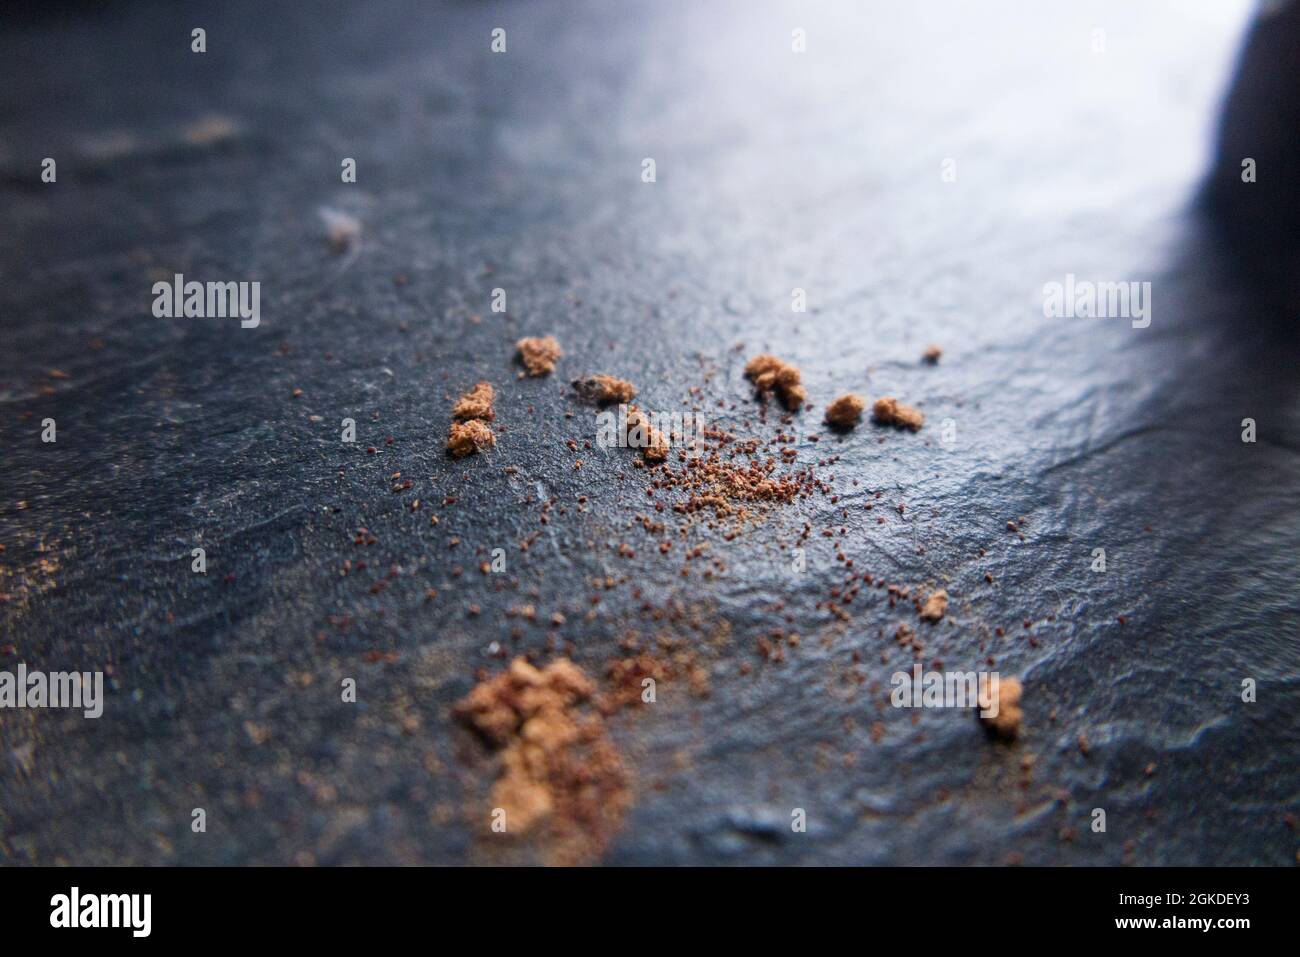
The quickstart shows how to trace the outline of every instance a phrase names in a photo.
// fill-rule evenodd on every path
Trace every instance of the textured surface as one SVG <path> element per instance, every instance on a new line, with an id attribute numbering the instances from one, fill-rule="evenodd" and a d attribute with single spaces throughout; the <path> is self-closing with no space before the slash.
<path id="1" fill-rule="evenodd" d="M 495 859 L 490 839 L 475 837 L 492 772 L 479 744 L 448 717 L 497 643 L 542 652 L 553 630 L 591 674 L 601 674 L 628 626 L 673 631 L 641 610 L 679 605 L 710 638 L 708 699 L 667 682 L 655 707 L 613 718 L 610 731 L 636 777 L 635 804 L 606 862 L 645 863 L 1294 863 L 1298 838 L 1283 818 L 1297 807 L 1300 458 L 1295 286 L 1237 257 L 1192 208 L 1247 15 L 1232 4 L 1015 4 L 819 5 L 817 15 L 777 6 L 365 3 L 268 14 L 256 4 L 186 15 L 167 4 L 33 17 L 0 33 L 5 78 L 0 130 L 0 542 L 0 666 L 112 671 L 104 717 L 0 710 L 0 862 L 49 863 L 459 862 Z M 726 571 L 688 578 L 629 517 L 649 499 L 626 450 L 586 451 L 579 471 L 565 440 L 594 439 L 594 417 L 563 385 L 596 370 L 635 380 L 649 408 L 677 410 L 694 386 L 720 424 L 766 438 L 741 369 L 758 350 L 796 362 L 818 408 L 843 391 L 897 395 L 922 407 L 930 424 L 917 436 L 864 427 L 840 439 L 802 413 L 798 459 L 836 490 L 775 510 L 733 540 L 696 528 Z M 1026 734 L 1012 747 L 988 742 L 968 713 L 889 709 L 889 674 L 911 662 L 890 637 L 910 612 L 865 589 L 842 622 L 821 604 L 845 576 L 836 548 L 882 580 L 949 589 L 949 617 L 925 633 L 925 665 L 979 669 L 987 656 L 1025 681 Z M 151 316 L 151 282 L 170 275 L 262 282 L 262 324 Z M 1041 289 L 1065 277 L 1153 282 L 1153 322 L 1044 318 Z M 497 384 L 498 449 L 454 463 L 442 451 L 455 394 L 482 378 Z M 554 378 L 516 380 L 511 343 L 554 332 L 566 350 Z M 776 665 L 755 653 L 781 599 L 804 640 Z M 356 250 L 332 255 L 316 211 L 327 205 L 363 223 Z M 808 571 L 793 577 L 787 552 L 806 522 L 846 534 L 808 539 Z M 232 135 L 196 144 L 183 131 L 207 114 L 227 118 Z M 522 602 L 568 618 L 558 630 L 506 618 Z M 494 547 L 508 551 L 505 575 L 476 570 Z M 593 577 L 633 577 L 589 604 Z M 207 28 L 209 53 L 189 53 L 190 27 Z M 493 26 L 508 29 L 508 54 L 487 52 Z M 43 156 L 58 158 L 58 184 L 38 182 Z M 357 678 L 359 703 L 340 704 L 339 680 Z M 343 156 L 358 159 L 358 184 L 339 184 Z M 937 368 L 917 362 L 929 341 L 945 347 Z M 790 53 L 791 28 L 808 29 L 808 53 Z M 338 441 L 343 416 L 359 423 L 355 446 Z M 789 833 L 793 807 L 807 810 L 808 834 Z M 791 288 L 807 289 L 808 313 L 791 314 Z M 209 573 L 191 574 L 190 549 L 202 545 Z M 193 807 L 207 809 L 208 833 L 190 833 Z M 1258 420 L 1259 442 L 1240 441 L 1242 418 Z M 58 443 L 40 443 L 43 418 L 57 419 Z M 1105 835 L 1087 828 L 1095 807 L 1108 811 Z M 642 158 L 657 160 L 657 183 L 640 182 Z M 488 305 L 494 287 L 509 292 L 505 316 Z M 1256 704 L 1239 700 L 1245 677 L 1259 683 Z M 1107 549 L 1108 571 L 1088 570 L 1096 547 Z"/>

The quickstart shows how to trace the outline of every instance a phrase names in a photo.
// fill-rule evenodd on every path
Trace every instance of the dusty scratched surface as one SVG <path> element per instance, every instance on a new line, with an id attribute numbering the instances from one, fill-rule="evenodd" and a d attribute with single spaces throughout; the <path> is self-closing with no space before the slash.
<path id="1" fill-rule="evenodd" d="M 656 706 L 614 718 L 611 733 L 636 777 L 635 801 L 607 863 L 1032 863 L 1293 863 L 1298 839 L 1283 820 L 1300 798 L 1296 588 L 1300 459 L 1294 293 L 1237 265 L 1191 207 L 1246 11 L 1035 5 L 826 7 L 817 16 L 771 7 L 378 3 L 266 15 L 254 4 L 186 14 L 167 3 L 14 22 L 0 32 L 4 85 L 0 132 L 0 542 L 0 667 L 112 670 L 104 716 L 95 722 L 62 711 L 0 711 L 0 861 L 15 864 L 493 861 L 492 840 L 478 837 L 492 765 L 448 711 L 493 659 L 488 644 L 543 652 L 550 629 L 538 623 L 511 640 L 506 610 L 524 602 L 564 614 L 575 661 L 598 675 L 645 604 L 691 604 L 714 641 L 708 699 L 667 682 Z M 647 482 L 626 451 L 588 451 L 578 472 L 565 440 L 594 438 L 593 415 L 562 388 L 575 375 L 606 370 L 639 382 L 646 406 L 675 410 L 695 385 L 723 423 L 750 431 L 743 356 L 766 349 L 797 363 L 819 408 L 842 390 L 897 394 L 923 408 L 931 424 L 917 436 L 864 428 L 841 441 L 804 414 L 798 457 L 837 489 L 774 512 L 735 540 L 697 530 L 727 570 L 708 581 L 627 521 Z M 1025 681 L 1026 734 L 1012 747 L 989 743 L 968 714 L 883 708 L 891 672 L 910 663 L 889 636 L 911 613 L 864 589 L 846 625 L 819 606 L 844 576 L 831 539 L 811 537 L 806 574 L 792 578 L 784 551 L 805 524 L 846 529 L 841 546 L 862 573 L 950 590 L 948 619 L 925 632 L 925 664 L 978 669 L 986 654 Z M 152 318 L 150 284 L 168 274 L 262 282 L 262 324 Z M 1065 276 L 1154 282 L 1153 323 L 1043 318 L 1041 287 Z M 499 446 L 492 454 L 452 463 L 442 452 L 454 394 L 482 377 L 498 385 Z M 518 335 L 558 335 L 566 354 L 554 379 L 517 381 L 509 353 Z M 805 640 L 774 665 L 754 651 L 783 598 Z M 354 255 L 332 255 L 315 212 L 323 204 L 353 214 L 365 229 Z M 208 114 L 234 124 L 230 137 L 192 144 L 181 131 Z M 589 579 L 610 574 L 638 580 L 607 591 L 588 621 Z M 494 546 L 508 549 L 508 573 L 483 577 L 476 566 Z M 508 28 L 508 54 L 487 53 L 489 29 Z M 57 185 L 35 181 L 45 155 L 59 159 Z M 358 158 L 357 185 L 338 183 L 342 156 Z M 790 55 L 791 27 L 809 30 L 809 53 Z M 946 349 L 937 369 L 916 361 L 931 340 Z M 357 678 L 360 702 L 340 704 L 339 680 Z M 194 25 L 208 29 L 208 54 L 187 51 Z M 808 834 L 789 833 L 792 807 L 807 809 Z M 357 419 L 358 443 L 338 442 L 342 417 Z M 808 289 L 809 313 L 790 314 L 794 286 Z M 191 574 L 189 552 L 206 547 L 208 575 Z M 1087 830 L 1092 807 L 1107 809 L 1107 834 Z M 1088 50 L 1095 25 L 1109 30 L 1105 55 Z M 39 421 L 57 419 L 58 443 L 40 443 Z M 488 311 L 496 286 L 509 291 L 507 315 Z M 1109 571 L 1089 572 L 1092 548 L 1107 548 Z M 1259 421 L 1257 444 L 1239 441 L 1243 417 Z M 657 159 L 658 183 L 639 182 L 644 156 Z M 208 833 L 190 833 L 193 807 L 207 809 Z M 944 157 L 958 159 L 958 182 L 939 181 Z M 938 442 L 943 418 L 958 427 L 953 449 Z M 1242 678 L 1258 681 L 1258 702 L 1240 702 Z"/>

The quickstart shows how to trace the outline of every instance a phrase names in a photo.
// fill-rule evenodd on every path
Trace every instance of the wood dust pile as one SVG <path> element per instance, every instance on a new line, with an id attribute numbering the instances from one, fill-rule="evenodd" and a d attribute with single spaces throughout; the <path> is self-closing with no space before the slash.
<path id="1" fill-rule="evenodd" d="M 536 836 L 550 864 L 574 864 L 597 860 L 618 829 L 631 802 L 629 778 L 620 757 L 608 737 L 601 715 L 592 702 L 596 687 L 580 668 L 567 659 L 558 659 L 539 670 L 521 657 L 514 660 L 506 671 L 478 684 L 455 708 L 455 716 L 473 728 L 500 754 L 501 772 L 490 793 L 490 806 L 505 811 L 505 834 Z"/>

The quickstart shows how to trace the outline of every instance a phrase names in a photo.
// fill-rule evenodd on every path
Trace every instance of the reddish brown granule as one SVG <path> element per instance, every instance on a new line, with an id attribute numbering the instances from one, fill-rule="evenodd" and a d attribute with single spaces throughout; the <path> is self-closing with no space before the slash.
<path id="1" fill-rule="evenodd" d="M 830 425 L 846 429 L 854 427 L 860 420 L 866 405 L 865 399 L 856 394 L 849 393 L 842 396 L 833 401 L 826 409 L 825 420 Z"/>
<path id="2" fill-rule="evenodd" d="M 663 490 L 680 490 L 686 493 L 687 498 L 672 505 L 675 512 L 688 515 L 710 509 L 719 518 L 733 516 L 744 519 L 749 513 L 748 506 L 768 503 L 787 504 L 809 490 L 808 481 L 799 477 L 775 475 L 775 462 L 740 464 L 725 460 L 714 452 L 705 457 L 693 460 L 677 471 L 665 465 L 656 485 Z"/>
<path id="3" fill-rule="evenodd" d="M 470 454 L 490 448 L 495 445 L 495 437 L 491 429 L 483 422 L 477 419 L 473 419 L 466 422 L 452 422 L 447 444 L 447 451 L 455 458 L 460 458 Z"/>
<path id="4" fill-rule="evenodd" d="M 605 671 L 612 687 L 595 698 L 597 706 L 605 716 L 611 715 L 629 706 L 646 703 L 647 679 L 651 679 L 655 687 L 656 700 L 663 690 L 659 685 L 683 678 L 692 695 L 699 698 L 709 697 L 710 683 L 707 669 L 702 666 L 692 651 L 680 650 L 664 656 L 644 652 L 635 656 L 611 661 Z"/>
<path id="5" fill-rule="evenodd" d="M 916 408 L 902 404 L 892 397 L 883 397 L 875 402 L 873 406 L 873 417 L 876 423 L 894 425 L 916 431 L 922 427 L 925 415 Z"/>
<path id="6" fill-rule="evenodd" d="M 557 360 L 563 355 L 560 345 L 554 337 L 548 336 L 541 338 L 532 337 L 519 339 L 516 345 L 519 358 L 529 376 L 537 377 L 547 375 L 554 371 Z"/>
<path id="7" fill-rule="evenodd" d="M 925 621 L 936 622 L 942 619 L 946 612 L 948 601 L 948 595 L 945 589 L 939 589 L 929 595 L 919 613 L 919 617 Z"/>
<path id="8" fill-rule="evenodd" d="M 669 669 L 664 662 L 646 652 L 636 656 L 610 662 L 605 670 L 612 688 L 597 697 L 597 705 L 603 714 L 611 715 L 628 706 L 642 702 L 645 689 L 645 679 L 651 679 L 656 685 L 668 679 Z"/>
<path id="9" fill-rule="evenodd" d="M 1018 735 L 1023 717 L 1023 712 L 1019 705 L 1023 690 L 1020 680 L 1013 678 L 1002 678 L 998 681 L 997 696 L 997 714 L 986 718 L 982 713 L 980 719 L 991 733 L 1004 740 L 1013 740 Z M 988 709 L 993 702 L 986 700 L 980 700 L 981 709 Z"/>
<path id="10" fill-rule="evenodd" d="M 942 348 L 934 343 L 926 347 L 922 355 L 922 361 L 928 364 L 933 365 L 938 364 L 942 354 Z"/>
<path id="11" fill-rule="evenodd" d="M 648 462 L 660 462 L 667 458 L 669 442 L 662 432 L 654 428 L 649 419 L 635 406 L 629 406 L 626 416 L 626 440 L 629 447 L 641 449 L 644 459 Z"/>
<path id="12" fill-rule="evenodd" d="M 597 860 L 618 829 L 630 804 L 629 776 L 606 732 L 601 716 L 589 705 L 596 688 L 582 670 L 566 659 L 559 659 L 539 670 L 521 657 L 514 660 L 507 671 L 480 683 L 454 707 L 455 716 L 478 731 L 501 756 L 501 772 L 490 793 L 490 807 L 505 811 L 505 835 L 536 837 L 549 863 L 574 864 Z"/>
<path id="13" fill-rule="evenodd" d="M 572 382 L 573 388 L 583 399 L 603 405 L 613 403 L 629 403 L 637 393 L 636 388 L 629 382 L 607 375 L 595 374 Z"/>
<path id="14" fill-rule="evenodd" d="M 752 358 L 746 365 L 745 376 L 753 382 L 760 395 L 765 397 L 769 392 L 775 392 L 789 411 L 797 411 L 806 399 L 806 391 L 801 383 L 801 374 L 799 369 L 770 354 L 761 354 Z"/>
<path id="15" fill-rule="evenodd" d="M 459 421 L 466 421 L 476 419 L 484 421 L 492 421 L 495 417 L 493 406 L 495 395 L 494 387 L 486 381 L 480 381 L 471 390 L 460 397 L 453 409 L 453 417 Z"/>

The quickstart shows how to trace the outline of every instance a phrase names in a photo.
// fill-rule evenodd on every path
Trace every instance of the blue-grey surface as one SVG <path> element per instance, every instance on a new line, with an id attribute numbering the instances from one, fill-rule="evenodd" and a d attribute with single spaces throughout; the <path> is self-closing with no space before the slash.
<path id="1" fill-rule="evenodd" d="M 1193 206 L 1250 11 L 1240 3 L 580 4 L 383 4 L 64 7 L 10 23 L 0 34 L 4 78 L 0 124 L 0 543 L 0 666 L 110 671 L 104 716 L 0 710 L 0 863 L 458 863 L 496 859 L 475 825 L 491 776 L 480 746 L 448 716 L 498 642 L 513 651 L 544 651 L 550 630 L 505 617 L 524 601 L 563 614 L 574 660 L 598 675 L 645 603 L 689 605 L 715 627 L 708 699 L 668 684 L 655 707 L 611 719 L 611 732 L 635 776 L 634 803 L 607 863 L 1294 863 L 1297 811 L 1300 451 L 1295 270 L 1267 271 Z M 803 412 L 798 457 L 836 490 L 776 510 L 734 540 L 696 528 L 727 571 L 687 579 L 630 520 L 647 484 L 624 450 L 587 451 L 580 471 L 565 440 L 594 439 L 594 416 L 562 386 L 592 370 L 626 375 L 652 409 L 678 410 L 693 386 L 729 426 L 758 435 L 742 362 L 762 350 L 797 363 L 818 409 L 842 391 L 898 395 L 928 415 L 916 436 L 869 427 L 813 443 L 820 412 Z M 926 666 L 996 669 L 1025 681 L 1025 733 L 1010 747 L 987 740 L 968 712 L 889 709 L 889 675 L 911 663 L 891 635 L 912 614 L 866 588 L 842 623 L 822 605 L 845 576 L 836 548 L 881 580 L 949 589 L 949 617 L 923 634 Z M 261 323 L 152 317 L 152 282 L 172 275 L 262 282 Z M 1045 318 L 1042 288 L 1065 278 L 1152 282 L 1152 320 Z M 491 454 L 452 463 L 442 450 L 453 397 L 480 378 L 498 385 L 499 443 Z M 516 379 L 511 347 L 518 335 L 554 333 L 566 351 L 553 379 Z M 754 652 L 780 599 L 804 639 L 777 665 Z M 361 243 L 336 256 L 322 238 L 321 206 L 357 217 Z M 846 528 L 843 539 L 809 538 L 808 572 L 792 578 L 787 552 L 804 526 Z M 476 567 L 497 546 L 509 552 L 505 576 L 481 576 Z M 609 591 L 588 617 L 591 578 L 634 577 Z M 359 703 L 340 703 L 339 680 L 357 678 Z M 358 183 L 340 183 L 341 158 L 357 158 Z M 937 368 L 917 361 L 928 342 L 945 348 Z M 339 442 L 341 418 L 357 420 L 357 444 Z M 39 182 L 44 156 L 58 159 L 57 183 Z M 194 26 L 207 29 L 207 54 L 189 52 Z M 194 547 L 207 549 L 207 575 L 189 570 Z M 807 834 L 789 830 L 794 807 L 808 812 Z M 507 53 L 488 50 L 496 26 L 507 29 Z M 489 309 L 495 287 L 508 290 L 506 315 Z M 207 810 L 208 833 L 191 833 L 194 807 Z M 791 312 L 793 288 L 807 290 L 808 313 Z M 44 418 L 57 420 L 57 443 L 41 443 Z"/>

